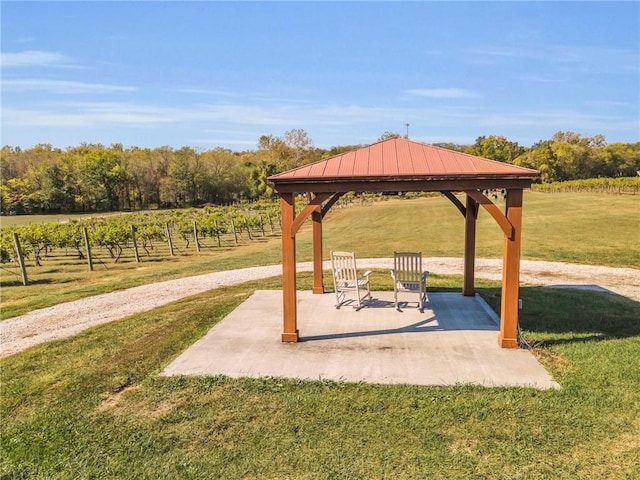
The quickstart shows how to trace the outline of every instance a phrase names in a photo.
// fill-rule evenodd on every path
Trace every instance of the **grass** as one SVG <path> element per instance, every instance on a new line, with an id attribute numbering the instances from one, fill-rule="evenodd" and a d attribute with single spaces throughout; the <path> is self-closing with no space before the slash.
<path id="1" fill-rule="evenodd" d="M 387 386 L 274 378 L 234 379 L 223 377 L 159 377 L 161 369 L 258 288 L 280 288 L 279 279 L 275 278 L 211 291 L 154 310 L 90 329 L 69 339 L 44 344 L 0 361 L 2 430 L 0 464 L 1 478 L 506 478 L 543 479 L 570 478 L 611 479 L 640 477 L 640 305 L 621 297 L 591 292 L 523 287 L 521 293 L 526 306 L 520 321 L 526 337 L 537 347 L 533 350 L 562 386 L 562 390 L 540 391 L 528 388 L 487 388 L 464 385 L 445 387 Z M 499 285 L 479 281 L 479 291 L 494 308 L 498 308 Z M 429 288 L 460 290 L 461 278 L 434 276 Z M 374 289 L 389 288 L 381 273 L 373 275 Z M 299 288 L 311 288 L 310 274 L 300 274 Z"/>
<path id="2" fill-rule="evenodd" d="M 640 244 L 637 240 L 640 233 L 640 196 L 572 193 L 550 194 L 526 191 L 523 206 L 522 256 L 526 259 L 556 261 L 640 268 Z M 464 250 L 464 218 L 445 197 L 430 197 L 411 200 L 391 200 L 356 209 L 332 211 L 324 222 L 325 244 L 334 249 L 358 250 L 358 256 L 387 257 L 395 250 L 421 250 L 425 256 L 446 257 L 462 257 Z M 481 209 L 477 225 L 476 253 L 478 257 L 498 258 L 502 256 L 503 238 L 501 230 L 487 212 Z M 505 201 L 497 200 L 497 204 L 503 209 Z"/>
<path id="3" fill-rule="evenodd" d="M 209 248 L 198 254 L 177 242 L 182 253 L 170 259 L 167 252 L 150 259 L 143 256 L 142 264 L 134 263 L 131 251 L 117 264 L 113 264 L 102 251 L 104 262 L 96 262 L 95 271 L 89 272 L 85 263 L 62 253 L 44 260 L 42 267 L 28 266 L 28 274 L 32 285 L 22 287 L 17 269 L 3 270 L 0 279 L 2 289 L 0 306 L 2 318 L 7 318 L 65 301 L 158 281 L 201 273 L 258 265 L 276 264 L 281 261 L 280 238 L 269 236 L 242 243 L 239 247 Z M 637 240 L 640 229 L 640 196 L 574 193 L 549 194 L 526 191 L 524 202 L 522 258 L 640 268 L 640 244 Z M 459 257 L 463 255 L 464 237 L 464 220 L 452 204 L 442 196 L 408 200 L 387 200 L 368 206 L 332 210 L 324 221 L 324 251 L 327 259 L 329 250 L 356 250 L 358 257 L 389 257 L 394 250 L 420 250 L 426 256 Z M 480 211 L 477 229 L 477 257 L 502 257 L 502 232 L 487 212 Z M 307 223 L 297 237 L 297 261 L 311 260 L 311 230 Z"/>

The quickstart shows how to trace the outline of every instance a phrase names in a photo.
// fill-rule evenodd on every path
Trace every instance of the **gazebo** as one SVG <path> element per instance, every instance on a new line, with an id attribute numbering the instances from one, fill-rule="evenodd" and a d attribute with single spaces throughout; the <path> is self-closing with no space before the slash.
<path id="1" fill-rule="evenodd" d="M 299 338 L 296 303 L 296 234 L 305 220 L 311 215 L 313 246 L 313 293 L 324 294 L 322 246 L 322 221 L 329 210 L 341 196 L 348 192 L 440 192 L 452 202 L 465 219 L 464 269 L 462 295 L 475 296 L 474 280 L 476 221 L 480 205 L 488 212 L 504 232 L 501 309 L 498 342 L 501 347 L 518 348 L 517 336 L 518 322 L 521 231 L 523 189 L 528 187 L 541 172 L 400 138 L 392 138 L 342 154 L 269 177 L 268 181 L 280 198 L 282 231 L 283 305 L 283 342 L 297 342 Z M 500 189 L 506 196 L 505 212 L 501 211 L 482 191 Z M 295 194 L 307 194 L 308 202 L 296 216 Z M 466 201 L 462 202 L 455 193 L 464 193 Z"/>

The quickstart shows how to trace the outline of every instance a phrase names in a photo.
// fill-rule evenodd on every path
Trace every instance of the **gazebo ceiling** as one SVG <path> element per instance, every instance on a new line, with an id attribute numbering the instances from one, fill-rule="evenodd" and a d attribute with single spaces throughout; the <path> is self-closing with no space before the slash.
<path id="1" fill-rule="evenodd" d="M 392 138 L 344 153 L 336 156 L 275 175 L 268 178 L 278 192 L 337 191 L 431 191 L 498 188 L 528 188 L 533 179 L 541 175 L 538 171 L 491 160 L 417 142 L 402 138 Z"/>

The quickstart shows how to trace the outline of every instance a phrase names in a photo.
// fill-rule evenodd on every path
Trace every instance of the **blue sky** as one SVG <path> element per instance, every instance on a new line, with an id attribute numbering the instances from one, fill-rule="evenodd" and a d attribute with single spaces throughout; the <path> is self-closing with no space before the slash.
<path id="1" fill-rule="evenodd" d="M 1 144 L 27 148 L 42 142 L 63 148 L 83 142 L 148 147 L 162 146 L 254 150 L 261 134 L 280 136 L 290 129 L 304 129 L 317 147 L 373 143 L 385 130 L 405 134 L 407 122 L 411 140 L 471 144 L 480 135 L 502 135 L 526 147 L 563 129 L 587 135 L 604 134 L 609 143 L 640 141 L 640 2 L 110 2 L 1 2 L 2 100 Z"/>

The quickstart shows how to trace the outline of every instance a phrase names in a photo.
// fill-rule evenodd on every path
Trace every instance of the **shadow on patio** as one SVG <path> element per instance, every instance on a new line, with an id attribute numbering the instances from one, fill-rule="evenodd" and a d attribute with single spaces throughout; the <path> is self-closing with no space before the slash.
<path id="1" fill-rule="evenodd" d="M 499 328 L 499 319 L 486 303 L 480 297 L 476 298 L 463 297 L 458 292 L 454 293 L 431 292 L 428 296 L 427 301 L 424 305 L 424 313 L 419 313 L 417 301 L 399 301 L 399 310 L 396 310 L 393 300 L 380 299 L 381 295 L 388 298 L 392 292 L 373 292 L 373 298 L 366 302 L 365 306 L 360 312 L 354 312 L 354 308 L 347 303 L 342 306 L 340 310 L 346 309 L 348 313 L 343 316 L 354 317 L 346 319 L 344 323 L 352 328 L 356 326 L 386 325 L 386 328 L 370 329 L 340 333 L 329 333 L 318 335 L 307 335 L 301 330 L 300 342 L 310 341 L 358 337 L 363 336 L 455 331 L 470 330 L 486 330 L 498 332 Z M 328 308 L 332 306 L 327 302 L 323 301 L 321 306 Z M 326 294 L 333 298 L 334 294 Z M 382 309 L 390 311 L 376 311 Z M 359 313 L 361 317 L 354 316 Z"/>

